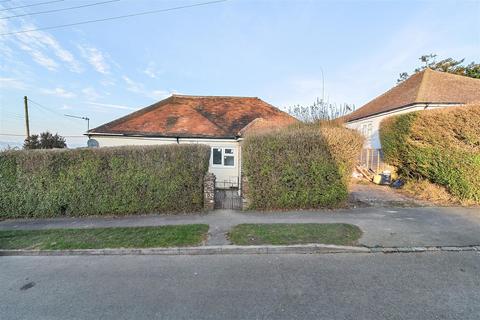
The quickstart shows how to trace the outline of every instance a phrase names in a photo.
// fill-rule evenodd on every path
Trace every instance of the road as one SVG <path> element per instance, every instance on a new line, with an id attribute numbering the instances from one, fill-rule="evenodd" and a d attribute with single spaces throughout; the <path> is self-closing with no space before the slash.
<path id="1" fill-rule="evenodd" d="M 56 257 L 0 257 L 0 319 L 221 319 L 425 319 L 478 319 L 480 314 L 480 252 L 436 252 L 432 253 L 385 254 L 265 255 L 167 256 L 80 256 Z"/>

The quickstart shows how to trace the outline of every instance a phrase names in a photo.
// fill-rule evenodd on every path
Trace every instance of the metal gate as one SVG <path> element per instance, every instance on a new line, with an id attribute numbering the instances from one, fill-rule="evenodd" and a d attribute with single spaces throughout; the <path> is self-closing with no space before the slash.
<path id="1" fill-rule="evenodd" d="M 372 171 L 376 173 L 379 173 L 386 169 L 387 165 L 385 163 L 382 149 L 362 149 L 358 161 L 359 166 Z"/>
<path id="2" fill-rule="evenodd" d="M 215 189 L 215 209 L 221 209 L 242 210 L 242 199 L 238 193 L 238 189 Z"/>

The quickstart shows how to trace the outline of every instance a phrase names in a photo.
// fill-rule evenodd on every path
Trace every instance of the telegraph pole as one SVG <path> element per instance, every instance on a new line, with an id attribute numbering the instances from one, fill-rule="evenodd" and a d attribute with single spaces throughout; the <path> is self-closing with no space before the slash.
<path id="1" fill-rule="evenodd" d="M 28 107 L 28 100 L 27 96 L 24 96 L 24 104 L 25 120 L 26 132 L 27 140 L 30 136 L 29 120 Z"/>

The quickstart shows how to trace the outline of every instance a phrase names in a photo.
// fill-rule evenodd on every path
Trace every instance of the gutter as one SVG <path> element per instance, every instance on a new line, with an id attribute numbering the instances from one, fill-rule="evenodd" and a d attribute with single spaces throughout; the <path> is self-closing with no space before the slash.
<path id="1" fill-rule="evenodd" d="M 460 102 L 415 102 L 417 103 L 413 103 L 394 108 L 389 110 L 370 114 L 370 115 L 347 121 L 346 123 L 353 123 L 357 121 L 365 120 L 371 118 L 382 115 L 392 113 L 401 109 L 405 109 L 423 105 L 425 109 L 432 106 L 452 106 L 463 105 L 466 103 Z"/>

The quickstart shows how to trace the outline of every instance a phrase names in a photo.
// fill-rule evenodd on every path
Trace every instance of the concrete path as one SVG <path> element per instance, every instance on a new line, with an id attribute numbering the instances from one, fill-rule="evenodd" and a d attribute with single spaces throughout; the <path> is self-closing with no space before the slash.
<path id="1" fill-rule="evenodd" d="M 365 184 L 355 183 L 350 184 L 349 203 L 354 206 L 365 207 L 408 207 L 431 206 L 433 205 L 425 201 L 421 201 L 407 196 L 388 186 L 382 185 L 376 185 L 372 183 Z"/>
<path id="2" fill-rule="evenodd" d="M 244 223 L 330 223 L 338 222 L 354 224 L 360 227 L 364 233 L 359 243 L 371 247 L 378 246 L 387 247 L 440 246 L 465 246 L 480 245 L 480 208 L 413 207 L 413 208 L 361 208 L 336 210 L 284 212 L 254 212 L 214 211 L 208 214 L 165 216 L 158 215 L 134 216 L 115 218 L 66 218 L 23 220 L 10 220 L 0 221 L 0 230 L 13 229 L 83 228 L 129 226 L 145 226 L 200 223 L 210 224 L 210 235 L 207 245 L 220 245 L 229 244 L 228 239 L 224 236 L 232 226 Z"/>
<path id="3" fill-rule="evenodd" d="M 354 320 L 415 319 L 429 320 L 446 319 L 477 320 L 480 313 L 480 254 L 476 252 L 453 253 L 438 252 L 410 254 L 243 255 L 191 256 L 31 257 L 0 257 L 0 318 L 4 320 L 23 319 L 96 319 L 233 319 L 349 319 Z"/>

